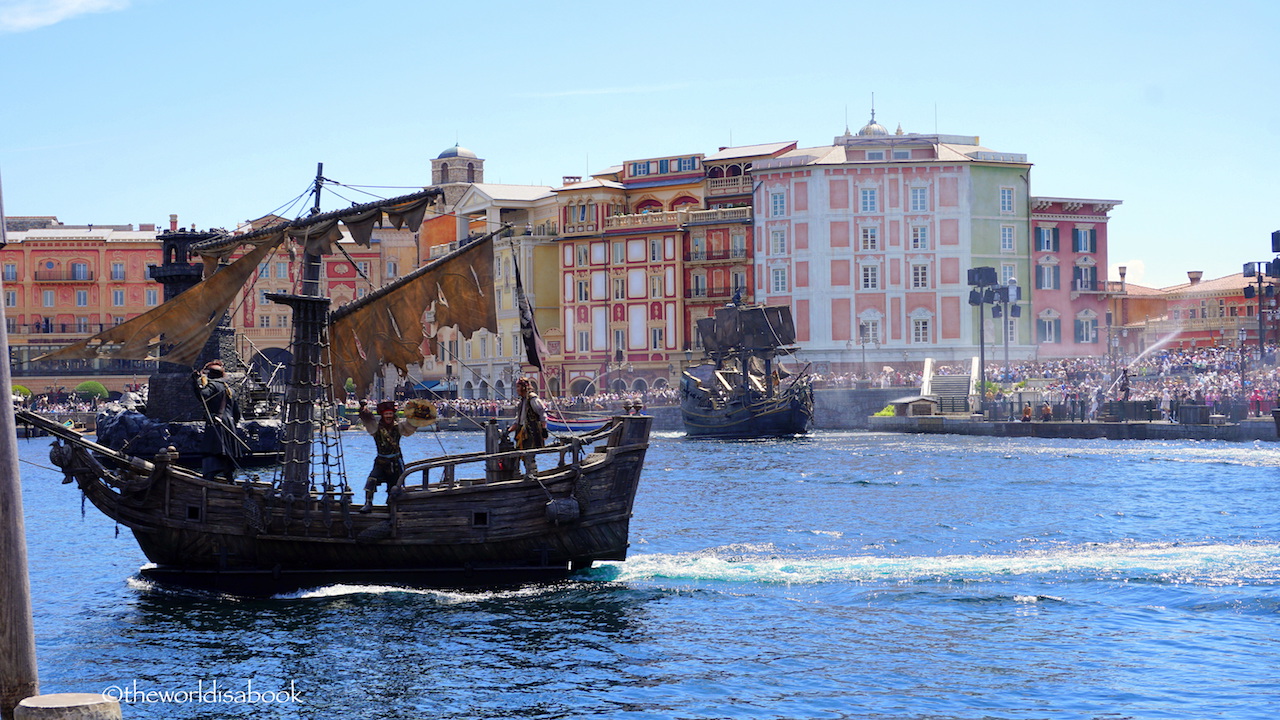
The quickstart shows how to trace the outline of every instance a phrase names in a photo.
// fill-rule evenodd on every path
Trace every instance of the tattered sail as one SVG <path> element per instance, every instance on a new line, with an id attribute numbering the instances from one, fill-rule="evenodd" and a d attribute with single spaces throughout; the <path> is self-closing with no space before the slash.
<path id="1" fill-rule="evenodd" d="M 161 345 L 169 348 L 163 355 L 164 361 L 188 366 L 198 358 L 206 342 L 236 296 L 250 277 L 258 271 L 258 266 L 280 243 L 285 236 L 281 233 L 176 297 L 139 316 L 84 340 L 40 357 L 36 360 L 105 359 L 157 359 Z"/>
<path id="2" fill-rule="evenodd" d="M 336 392 L 344 391 L 345 380 L 350 377 L 361 392 L 369 387 L 383 366 L 394 365 L 402 375 L 408 373 L 408 366 L 422 364 L 422 345 L 427 338 L 425 317 L 431 311 L 435 327 L 456 327 L 465 338 L 481 329 L 498 330 L 492 284 L 494 260 L 491 235 L 476 240 L 380 289 L 331 313 L 329 335 L 333 366 L 329 379 Z"/>

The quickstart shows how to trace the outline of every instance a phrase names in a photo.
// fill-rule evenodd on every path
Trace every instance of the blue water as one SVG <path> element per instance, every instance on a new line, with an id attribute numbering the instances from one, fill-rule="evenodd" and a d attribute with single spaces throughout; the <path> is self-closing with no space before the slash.
<path id="1" fill-rule="evenodd" d="M 42 693 L 122 689 L 171 694 L 125 702 L 125 718 L 1274 718 L 1280 681 L 1280 445 L 912 436 L 824 432 L 801 440 L 738 443 L 687 440 L 677 433 L 654 437 L 635 510 L 630 560 L 598 567 L 562 584 L 488 593 L 409 591 L 378 587 L 334 587 L 261 602 L 164 591 L 134 578 L 144 560 L 127 530 L 116 528 L 50 470 L 22 464 Z M 417 435 L 405 440 L 408 449 L 475 448 L 477 434 Z M 348 436 L 348 464 L 360 475 L 368 461 L 368 437 Z M 44 441 L 21 441 L 23 459 L 48 466 Z M 227 694 L 200 702 L 189 694 L 213 683 Z M 249 702 L 249 681 L 278 702 Z"/>

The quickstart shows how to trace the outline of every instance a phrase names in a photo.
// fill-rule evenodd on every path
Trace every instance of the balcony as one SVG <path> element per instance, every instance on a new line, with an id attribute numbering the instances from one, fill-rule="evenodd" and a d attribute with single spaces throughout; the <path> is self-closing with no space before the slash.
<path id="1" fill-rule="evenodd" d="M 685 222 L 699 224 L 733 222 L 750 222 L 753 216 L 751 207 L 737 207 L 733 208 L 722 208 L 707 210 L 690 211 Z"/>
<path id="2" fill-rule="evenodd" d="M 711 196 L 717 196 L 743 194 L 750 194 L 752 189 L 752 182 L 750 176 L 734 176 L 732 177 L 709 178 L 707 182 L 707 193 Z"/>
<path id="3" fill-rule="evenodd" d="M 719 250 L 709 251 L 707 250 L 695 251 L 685 254 L 684 261 L 692 263 L 701 262 L 718 262 L 740 260 L 744 260 L 748 258 L 747 248 L 733 248 L 726 250 Z"/>
<path id="4" fill-rule="evenodd" d="M 696 300 L 717 300 L 731 297 L 740 289 L 745 299 L 748 293 L 745 287 L 737 288 L 730 286 L 708 288 L 703 286 L 697 287 L 686 288 L 684 294 L 685 299 Z"/>
<path id="5" fill-rule="evenodd" d="M 687 211 L 670 211 L 617 215 L 605 218 L 603 224 L 604 230 L 657 227 L 669 227 L 683 224 Z"/>
<path id="6" fill-rule="evenodd" d="M 604 231 L 637 228 L 672 227 L 688 224 L 706 224 L 731 222 L 743 223 L 752 221 L 752 207 L 738 207 L 707 210 L 681 210 L 617 215 L 605 218 L 603 225 Z"/>
<path id="7" fill-rule="evenodd" d="M 38 270 L 34 272 L 34 281 L 39 282 L 94 282 L 94 273 L 90 271 L 45 270 Z"/>
<path id="8" fill-rule="evenodd" d="M 29 324 L 7 324 L 7 330 L 10 335 L 41 335 L 46 334 L 69 335 L 90 335 L 99 333 L 116 326 L 115 324 L 83 323 L 66 323 L 40 322 Z"/>

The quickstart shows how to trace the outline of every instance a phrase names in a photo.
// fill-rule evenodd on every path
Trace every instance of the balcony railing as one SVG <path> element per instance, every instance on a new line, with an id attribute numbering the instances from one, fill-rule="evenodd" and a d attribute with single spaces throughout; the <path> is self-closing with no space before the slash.
<path id="1" fill-rule="evenodd" d="M 41 270 L 36 270 L 33 275 L 36 282 L 94 282 L 94 273 L 91 271 Z"/>
<path id="2" fill-rule="evenodd" d="M 46 334 L 57 334 L 61 335 L 74 334 L 92 335 L 116 326 L 113 324 L 87 323 L 64 323 L 42 322 L 29 324 L 6 324 L 7 332 L 13 335 Z"/>
<path id="3" fill-rule="evenodd" d="M 694 287 L 686 288 L 684 295 L 685 299 L 715 299 L 732 297 L 739 289 L 746 296 L 748 291 L 745 287 L 741 288 L 737 288 L 730 286 L 724 287 Z"/>
<path id="4" fill-rule="evenodd" d="M 681 210 L 617 215 L 605 218 L 603 224 L 604 230 L 617 229 L 668 226 L 675 226 L 690 223 L 749 222 L 752 218 L 752 207 L 736 207 L 707 210 Z"/>
<path id="5" fill-rule="evenodd" d="M 746 194 L 751 192 L 752 185 L 750 176 L 734 176 L 732 177 L 710 178 L 707 185 L 707 190 L 708 194 L 714 196 L 736 194 Z"/>
<path id="6" fill-rule="evenodd" d="M 706 250 L 689 252 L 685 254 L 684 259 L 687 262 L 692 262 L 736 260 L 745 260 L 748 256 L 746 248 L 733 248 L 726 250 L 716 250 L 712 251 Z"/>

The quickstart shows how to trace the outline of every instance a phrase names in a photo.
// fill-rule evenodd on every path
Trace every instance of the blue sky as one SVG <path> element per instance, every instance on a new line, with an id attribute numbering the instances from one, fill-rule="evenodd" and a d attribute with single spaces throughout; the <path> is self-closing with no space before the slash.
<path id="1" fill-rule="evenodd" d="M 420 186 L 429 182 L 430 159 L 457 142 L 485 158 L 487 182 L 551 184 L 631 159 L 777 141 L 819 145 L 866 122 L 873 92 L 879 121 L 892 130 L 978 135 L 993 150 L 1028 154 L 1035 195 L 1122 200 L 1111 216 L 1111 266 L 1128 265 L 1130 281 L 1159 287 L 1186 281 L 1186 270 L 1203 270 L 1207 279 L 1239 271 L 1242 262 L 1271 258 L 1269 232 L 1280 228 L 1276 175 L 1280 170 L 1280 108 L 1275 87 L 1280 58 L 1280 2 L 1232 0 L 1210 4 L 1139 2 L 838 3 L 712 2 L 581 3 L 271 0 L 0 0 L 0 169 L 7 215 L 56 215 L 66 223 L 166 223 L 171 212 L 185 225 L 225 227 L 275 210 L 305 191 L 319 161 L 328 177 L 351 185 Z M 347 204 L 331 197 L 326 210 Z"/>

